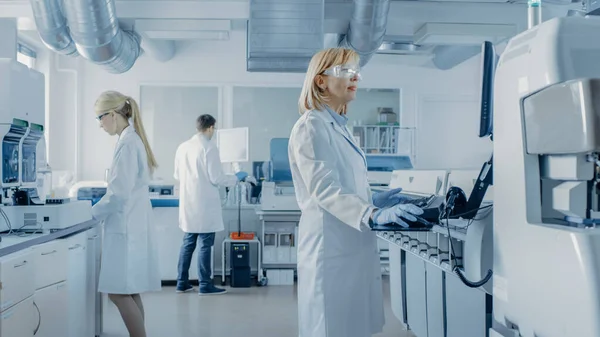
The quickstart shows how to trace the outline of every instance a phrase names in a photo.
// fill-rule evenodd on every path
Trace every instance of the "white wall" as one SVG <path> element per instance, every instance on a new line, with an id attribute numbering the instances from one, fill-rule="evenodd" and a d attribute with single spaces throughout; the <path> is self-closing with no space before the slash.
<path id="1" fill-rule="evenodd" d="M 76 80 L 67 81 L 60 75 L 50 82 L 64 93 L 64 103 L 51 108 L 51 118 L 61 122 L 51 125 L 50 141 L 51 153 L 69 150 L 52 156 L 52 167 L 75 167 L 80 180 L 100 179 L 104 178 L 104 171 L 110 164 L 116 137 L 110 138 L 98 126 L 93 114 L 93 103 L 103 90 L 118 90 L 139 100 L 141 85 L 202 85 L 218 87 L 218 118 L 220 127 L 231 127 L 237 125 L 235 119 L 240 110 L 235 109 L 235 87 L 256 87 L 299 88 L 303 81 L 303 74 L 263 73 L 246 73 L 245 55 L 246 37 L 244 32 L 233 31 L 230 41 L 217 41 L 194 44 L 189 43 L 179 44 L 176 57 L 163 65 L 144 54 L 129 72 L 119 75 L 110 74 L 85 60 L 80 60 Z M 475 58 L 449 71 L 401 66 L 401 59 L 392 55 L 376 55 L 364 69 L 361 88 L 400 89 L 399 109 L 402 113 L 401 122 L 404 126 L 417 126 L 417 158 L 423 158 L 426 165 L 431 165 L 434 157 L 436 166 L 455 162 L 451 154 L 439 149 L 431 149 L 430 142 L 441 142 L 452 148 L 453 138 L 445 139 L 438 134 L 438 125 L 430 125 L 437 113 L 452 116 L 445 120 L 458 125 L 468 125 L 473 118 L 477 119 L 478 112 L 474 103 L 468 113 L 463 110 L 464 106 L 437 104 L 423 104 L 425 97 L 438 97 L 471 96 L 476 103 L 479 90 L 478 75 L 479 59 Z M 294 103 L 281 116 L 288 124 L 297 117 L 296 100 L 290 92 L 288 99 Z M 461 159 L 460 165 L 464 167 L 479 167 L 482 161 L 480 157 Z M 470 141 L 477 141 L 477 129 L 473 130 L 463 126 L 461 130 Z M 252 108 L 259 114 L 261 105 L 265 106 L 272 103 L 258 102 Z M 79 141 L 73 144 L 75 129 L 79 132 Z M 353 107 L 361 106 L 360 96 Z M 421 148 L 434 152 L 422 154 Z M 76 96 L 77 101 L 76 108 L 72 102 Z M 425 119 L 417 118 L 423 115 L 430 116 Z M 157 145 L 158 138 L 152 142 Z"/>
<path id="2" fill-rule="evenodd" d="M 203 114 L 210 114 L 217 117 L 218 111 L 218 96 L 219 92 L 217 87 L 176 87 L 144 86 L 141 90 L 141 102 L 142 118 L 149 141 L 159 165 L 153 178 L 173 182 L 174 156 L 178 146 L 196 133 L 196 118 Z"/>
<path id="3" fill-rule="evenodd" d="M 253 87 L 233 87 L 233 127 L 250 127 L 250 161 L 264 161 L 269 160 L 269 147 L 271 138 L 288 138 L 292 128 L 299 116 L 298 111 L 298 100 L 301 88 L 279 88 L 273 87 L 269 88 Z M 363 124 L 377 122 L 377 107 L 392 107 L 397 114 L 399 112 L 400 100 L 399 90 L 384 92 L 373 90 L 358 89 L 357 98 L 348 108 L 349 125 L 350 129 L 354 121 L 361 120 Z"/>

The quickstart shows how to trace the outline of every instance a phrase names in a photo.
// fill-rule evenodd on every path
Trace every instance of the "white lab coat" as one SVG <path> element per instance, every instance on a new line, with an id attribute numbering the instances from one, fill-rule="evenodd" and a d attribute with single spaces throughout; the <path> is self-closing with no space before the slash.
<path id="1" fill-rule="evenodd" d="M 180 182 L 179 225 L 185 233 L 212 233 L 224 230 L 219 186 L 233 187 L 238 181 L 236 176 L 223 173 L 219 152 L 215 144 L 201 134 L 196 134 L 190 139 L 180 145 L 176 151 L 174 169 L 174 178 Z"/>
<path id="2" fill-rule="evenodd" d="M 376 236 L 362 220 L 364 215 L 372 210 L 370 189 L 367 178 L 366 160 L 364 154 L 357 145 L 346 127 L 342 128 L 327 111 L 312 110 L 304 113 L 299 119 L 292 130 L 289 143 L 289 157 L 296 195 L 302 214 L 299 225 L 298 242 L 298 283 L 299 337 L 366 337 L 382 331 L 384 319 L 381 273 Z"/>
<path id="3" fill-rule="evenodd" d="M 115 149 L 106 194 L 92 209 L 93 217 L 98 220 L 104 220 L 104 233 L 99 284 L 99 291 L 103 293 L 116 294 L 136 294 L 161 290 L 161 282 L 159 270 L 155 229 L 151 221 L 152 215 L 152 208 L 149 195 L 149 186 L 150 177 L 145 148 L 140 138 L 132 126 L 128 126 L 120 136 Z"/>

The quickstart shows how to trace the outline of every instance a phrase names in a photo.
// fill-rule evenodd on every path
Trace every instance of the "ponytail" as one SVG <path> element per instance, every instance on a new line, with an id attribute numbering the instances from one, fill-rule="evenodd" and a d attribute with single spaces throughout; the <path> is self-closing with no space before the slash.
<path id="1" fill-rule="evenodd" d="M 153 173 L 158 166 L 157 162 L 148 141 L 146 133 L 141 119 L 139 106 L 135 100 L 131 98 L 127 98 L 131 107 L 131 118 L 133 122 L 135 130 L 141 139 L 144 145 L 146 151 L 147 157 L 147 161 L 150 172 Z"/>
<path id="2" fill-rule="evenodd" d="M 145 130 L 141 119 L 139 106 L 135 100 L 116 91 L 105 91 L 100 95 L 95 104 L 96 115 L 109 111 L 113 111 L 132 123 L 136 132 L 143 142 L 147 156 L 147 162 L 150 172 L 153 173 L 158 166 L 157 162 L 148 142 Z"/>

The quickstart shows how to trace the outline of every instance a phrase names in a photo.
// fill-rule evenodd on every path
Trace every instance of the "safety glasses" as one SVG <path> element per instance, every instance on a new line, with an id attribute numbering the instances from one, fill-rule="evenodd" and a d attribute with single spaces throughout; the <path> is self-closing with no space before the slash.
<path id="1" fill-rule="evenodd" d="M 107 113 L 104 113 L 100 115 L 99 114 L 96 118 L 96 119 L 99 123 L 101 121 L 104 116 L 105 118 L 105 116 L 110 114 L 110 112 L 105 112 Z"/>
<path id="2" fill-rule="evenodd" d="M 355 77 L 359 80 L 363 79 L 362 78 L 360 72 L 360 68 L 358 65 L 347 64 L 343 65 L 337 65 L 329 68 L 323 72 L 323 74 L 331 76 L 338 78 L 350 79 Z"/>

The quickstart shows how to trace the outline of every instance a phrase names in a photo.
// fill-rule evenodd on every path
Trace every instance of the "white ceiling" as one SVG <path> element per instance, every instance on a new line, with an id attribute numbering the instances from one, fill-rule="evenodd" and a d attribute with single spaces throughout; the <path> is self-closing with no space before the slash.
<path id="1" fill-rule="evenodd" d="M 159 39 L 196 41 L 209 40 L 227 40 L 231 31 L 245 31 L 249 10 L 249 0 L 125 0 L 116 0 L 117 12 L 123 28 L 134 28 L 150 37 Z M 411 39 L 415 32 L 428 23 L 502 24 L 513 25 L 516 32 L 525 29 L 527 14 L 525 5 L 521 3 L 509 3 L 504 0 L 470 0 L 406 1 L 392 0 L 388 17 L 387 41 L 406 41 Z M 35 41 L 39 44 L 28 0 L 0 0 L 0 17 L 18 17 L 21 36 L 28 41 Z M 324 30 L 325 34 L 344 34 L 347 30 L 353 7 L 353 0 L 326 0 Z M 564 15 L 568 9 L 579 9 L 581 5 L 544 6 L 544 13 L 551 16 Z M 547 0 L 566 3 L 572 0 Z"/>

